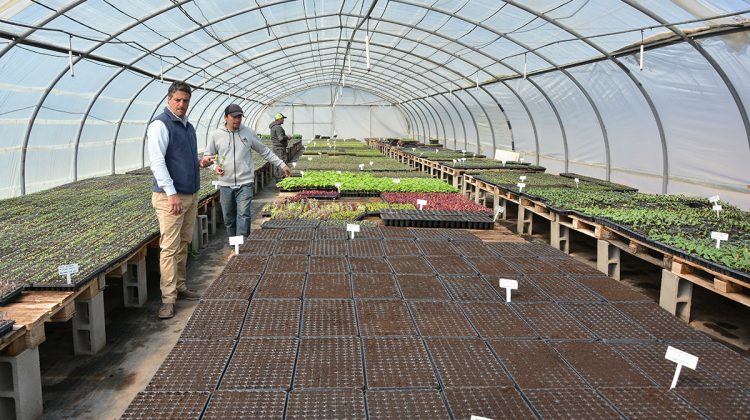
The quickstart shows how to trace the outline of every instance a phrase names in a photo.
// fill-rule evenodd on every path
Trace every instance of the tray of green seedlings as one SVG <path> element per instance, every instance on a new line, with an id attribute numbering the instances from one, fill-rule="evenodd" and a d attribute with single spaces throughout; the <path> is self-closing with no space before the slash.
<path id="1" fill-rule="evenodd" d="M 357 193 L 376 194 L 383 192 L 457 192 L 457 189 L 438 179 L 426 178 L 396 178 L 376 177 L 366 172 L 309 171 L 311 172 L 304 172 L 304 176 L 287 178 L 277 184 L 280 189 L 286 191 L 294 191 L 306 189 L 337 189 L 342 193 L 348 193 L 353 194 Z"/>
<path id="2" fill-rule="evenodd" d="M 481 169 L 516 170 L 534 172 L 544 172 L 547 168 L 523 162 L 503 162 L 485 158 L 461 158 L 448 161 L 442 161 L 441 163 L 446 166 L 457 169 L 466 169 L 464 170 Z"/>
<path id="3" fill-rule="evenodd" d="M 718 214 L 713 209 L 713 204 L 708 199 L 676 195 L 665 195 L 599 190 L 577 190 L 569 188 L 530 188 L 528 193 L 541 198 L 549 205 L 584 215 L 615 230 L 631 235 L 640 240 L 704 266 L 750 282 L 750 214 L 724 202 L 718 202 L 722 207 Z M 711 237 L 711 232 L 720 232 L 729 234 L 729 240 L 720 243 L 720 248 L 716 247 L 717 241 Z"/>
<path id="4" fill-rule="evenodd" d="M 269 214 L 272 220 L 292 220 L 296 219 L 315 220 L 360 220 L 368 215 L 372 215 L 379 214 L 381 210 L 412 210 L 416 208 L 410 204 L 391 204 L 383 202 L 321 201 L 314 199 L 305 199 L 305 200 L 268 203 L 263 207 L 262 212 Z"/>
<path id="5" fill-rule="evenodd" d="M 334 146 L 338 148 L 368 148 L 367 144 L 361 141 L 354 139 L 340 140 L 336 139 L 322 140 L 318 139 L 314 139 L 305 145 L 309 148 L 321 148 L 330 146 Z"/>
<path id="6" fill-rule="evenodd" d="M 409 166 L 383 156 L 369 157 L 345 156 L 336 156 L 321 155 L 317 156 L 302 156 L 296 163 L 295 169 L 304 171 L 317 170 L 364 171 L 400 171 L 409 172 L 416 170 Z"/>
<path id="7" fill-rule="evenodd" d="M 626 185 L 615 183 L 608 181 L 592 177 L 585 176 L 574 173 L 560 173 L 559 175 L 563 177 L 574 179 L 579 179 L 579 180 L 604 186 L 608 189 L 614 191 L 618 191 L 631 192 L 638 191 L 638 189 Z"/>
<path id="8" fill-rule="evenodd" d="M 551 174 L 535 172 L 522 173 L 518 171 L 498 172 L 488 172 L 468 173 L 473 177 L 482 181 L 513 191 L 518 192 L 519 188 L 517 184 L 522 183 L 526 184 L 524 191 L 528 191 L 529 188 L 536 187 L 578 188 L 582 188 L 601 187 L 595 184 L 582 181 L 576 184 L 574 179 Z M 521 181 L 521 177 L 526 177 L 522 180 Z"/>
<path id="9" fill-rule="evenodd" d="M 337 148 L 331 147 L 321 148 L 317 147 L 313 148 L 309 147 L 303 150 L 303 156 L 313 156 L 320 155 L 337 156 L 346 155 L 364 157 L 383 157 L 383 154 L 375 150 L 367 148 L 368 149 L 354 148 Z"/>

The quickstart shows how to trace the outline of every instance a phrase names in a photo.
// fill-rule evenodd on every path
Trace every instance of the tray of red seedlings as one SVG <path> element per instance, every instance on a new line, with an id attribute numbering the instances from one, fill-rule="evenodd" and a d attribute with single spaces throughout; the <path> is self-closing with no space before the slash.
<path id="1" fill-rule="evenodd" d="M 340 198 L 340 193 L 335 190 L 303 190 L 298 192 L 295 196 L 290 199 L 290 201 L 298 201 L 307 199 L 330 200 L 334 200 Z"/>

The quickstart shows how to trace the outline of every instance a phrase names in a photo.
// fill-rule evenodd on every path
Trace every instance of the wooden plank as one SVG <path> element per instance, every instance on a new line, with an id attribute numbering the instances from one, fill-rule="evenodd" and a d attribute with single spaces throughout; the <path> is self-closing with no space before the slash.
<path id="1" fill-rule="evenodd" d="M 726 293 L 740 293 L 743 289 L 741 286 L 733 282 L 717 278 L 713 278 L 713 285 L 716 290 Z"/>
<path id="2" fill-rule="evenodd" d="M 50 322 L 66 322 L 70 320 L 75 314 L 75 301 L 71 300 L 58 311 L 50 318 Z"/>

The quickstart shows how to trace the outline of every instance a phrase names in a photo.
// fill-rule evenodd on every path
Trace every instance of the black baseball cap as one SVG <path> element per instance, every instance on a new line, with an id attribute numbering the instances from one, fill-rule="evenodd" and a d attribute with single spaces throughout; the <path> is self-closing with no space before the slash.
<path id="1" fill-rule="evenodd" d="M 244 115 L 242 108 L 239 105 L 235 104 L 230 104 L 225 108 L 224 115 L 227 116 L 233 116 Z"/>

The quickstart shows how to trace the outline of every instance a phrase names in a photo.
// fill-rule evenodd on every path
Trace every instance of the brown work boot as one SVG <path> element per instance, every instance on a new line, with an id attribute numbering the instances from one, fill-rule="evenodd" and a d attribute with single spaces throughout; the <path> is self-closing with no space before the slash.
<path id="1" fill-rule="evenodd" d="M 201 294 L 193 290 L 189 289 L 185 289 L 184 291 L 178 291 L 178 299 L 193 300 L 198 300 L 201 298 Z"/>
<path id="2" fill-rule="evenodd" d="M 163 303 L 158 313 L 158 318 L 163 319 L 168 319 L 174 317 L 175 312 L 174 305 L 175 304 L 169 303 Z"/>

